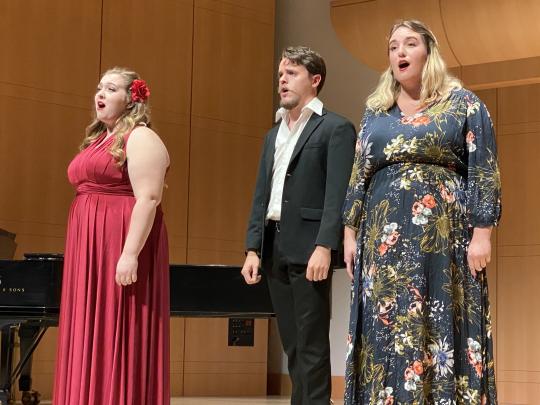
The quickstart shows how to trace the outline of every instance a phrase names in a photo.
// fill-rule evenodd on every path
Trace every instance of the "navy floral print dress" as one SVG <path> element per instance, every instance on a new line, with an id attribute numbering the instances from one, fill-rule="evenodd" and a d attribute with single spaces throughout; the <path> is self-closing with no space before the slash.
<path id="1" fill-rule="evenodd" d="M 467 264 L 467 250 L 474 227 L 496 226 L 500 216 L 500 180 L 492 122 L 485 106 L 471 91 L 455 88 L 448 97 L 413 116 L 404 116 L 396 105 L 384 112 L 365 111 L 357 144 L 356 156 L 344 208 L 344 224 L 358 230 L 347 354 L 345 404 L 399 405 L 403 404 L 470 405 L 497 404 L 496 397 L 488 289 L 485 271 L 472 276 Z"/>

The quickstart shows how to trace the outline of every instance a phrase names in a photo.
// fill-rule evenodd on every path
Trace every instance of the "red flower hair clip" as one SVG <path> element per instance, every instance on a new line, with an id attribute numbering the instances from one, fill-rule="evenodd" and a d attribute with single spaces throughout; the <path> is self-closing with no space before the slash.
<path id="1" fill-rule="evenodd" d="M 145 81 L 140 79 L 135 79 L 132 83 L 130 90 L 131 90 L 131 98 L 133 102 L 145 102 L 150 95 L 150 91 Z"/>

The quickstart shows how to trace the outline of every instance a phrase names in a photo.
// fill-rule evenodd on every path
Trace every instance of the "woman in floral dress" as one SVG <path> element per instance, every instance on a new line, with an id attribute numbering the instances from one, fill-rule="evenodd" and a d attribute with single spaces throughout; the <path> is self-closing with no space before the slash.
<path id="1" fill-rule="evenodd" d="M 496 404 L 492 338 L 485 267 L 490 260 L 490 235 L 500 216 L 500 181 L 492 123 L 485 106 L 473 93 L 462 88 L 458 80 L 449 75 L 439 53 L 436 38 L 425 25 L 417 21 L 404 21 L 392 26 L 388 48 L 390 66 L 382 76 L 377 89 L 368 99 L 357 145 L 356 156 L 344 208 L 345 240 L 345 258 L 349 275 L 354 279 L 347 356 L 345 404 L 410 404 L 465 405 Z"/>

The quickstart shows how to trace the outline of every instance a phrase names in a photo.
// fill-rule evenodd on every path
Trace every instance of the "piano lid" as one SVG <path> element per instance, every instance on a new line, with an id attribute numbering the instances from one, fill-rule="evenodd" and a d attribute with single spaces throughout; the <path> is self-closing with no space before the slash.
<path id="1" fill-rule="evenodd" d="M 240 273 L 241 268 L 236 266 L 208 265 L 170 265 L 170 300 L 171 316 L 202 317 L 237 317 L 252 318 L 259 317 L 266 318 L 274 315 L 265 276 L 257 285 L 247 285 Z M 33 316 L 37 314 L 59 314 L 63 262 L 61 254 L 28 254 L 26 260 L 0 260 L 0 319 L 15 315 L 18 320 L 23 315 Z"/>

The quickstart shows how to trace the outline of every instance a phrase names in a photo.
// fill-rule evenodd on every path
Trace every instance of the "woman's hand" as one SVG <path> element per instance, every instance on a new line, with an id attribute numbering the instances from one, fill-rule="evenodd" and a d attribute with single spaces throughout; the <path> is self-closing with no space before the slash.
<path id="1" fill-rule="evenodd" d="M 348 226 L 345 226 L 344 231 L 344 261 L 346 264 L 346 269 L 347 273 L 352 281 L 354 278 L 354 260 L 356 252 L 356 231 Z"/>
<path id="2" fill-rule="evenodd" d="M 123 253 L 122 254 L 117 264 L 116 271 L 115 280 L 117 284 L 123 286 L 130 285 L 137 281 L 137 276 L 138 260 L 137 256 Z"/>
<path id="3" fill-rule="evenodd" d="M 491 244 L 490 239 L 492 227 L 487 228 L 474 228 L 472 239 L 468 247 L 467 258 L 469 268 L 472 275 L 476 277 L 477 273 L 485 269 L 491 260 Z"/>

